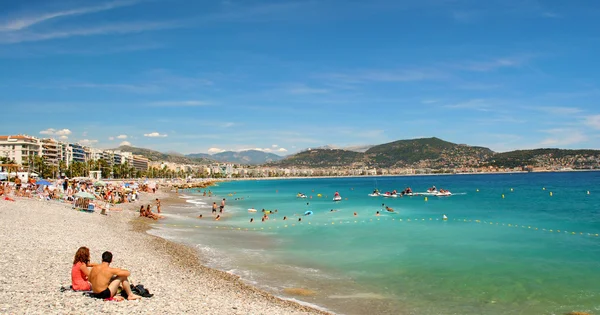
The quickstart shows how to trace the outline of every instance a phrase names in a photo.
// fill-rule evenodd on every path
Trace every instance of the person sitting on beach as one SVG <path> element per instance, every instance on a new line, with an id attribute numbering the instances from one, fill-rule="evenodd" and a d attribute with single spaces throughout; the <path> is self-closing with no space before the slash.
<path id="1" fill-rule="evenodd" d="M 146 216 L 145 209 L 144 211 L 144 207 L 142 204 L 139 211 L 140 215 L 140 217 L 142 217 Z"/>
<path id="2" fill-rule="evenodd" d="M 72 284 L 71 286 L 74 291 L 91 291 L 91 285 L 88 279 L 89 274 L 91 268 L 97 265 L 97 264 L 90 263 L 90 255 L 88 247 L 80 247 L 75 254 L 72 268 L 71 273 Z"/>
<path id="3" fill-rule="evenodd" d="M 111 252 L 106 251 L 102 255 L 102 263 L 98 265 L 93 266 L 89 274 L 89 279 L 91 283 L 93 293 L 92 294 L 93 297 L 101 299 L 109 299 L 114 297 L 117 300 L 122 300 L 122 297 L 115 297 L 118 289 L 120 287 L 126 292 L 128 300 L 140 299 L 141 297 L 132 293 L 129 282 L 127 278 L 130 276 L 130 272 L 126 270 L 117 268 L 111 268 L 110 266 L 113 256 Z"/>

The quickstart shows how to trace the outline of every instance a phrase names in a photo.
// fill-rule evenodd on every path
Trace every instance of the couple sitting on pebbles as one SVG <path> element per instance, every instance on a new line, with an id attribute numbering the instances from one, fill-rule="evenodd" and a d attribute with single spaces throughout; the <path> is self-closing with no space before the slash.
<path id="1" fill-rule="evenodd" d="M 123 269 L 109 267 L 112 260 L 112 253 L 107 251 L 102 254 L 102 263 L 98 264 L 90 263 L 90 258 L 89 249 L 85 247 L 80 247 L 76 253 L 71 273 L 72 279 L 72 289 L 76 291 L 92 291 L 91 296 L 100 299 L 113 299 L 116 301 L 121 301 L 125 298 L 115 295 L 120 287 L 127 295 L 128 300 L 140 299 L 140 296 L 133 294 L 128 279 L 130 272 Z"/>

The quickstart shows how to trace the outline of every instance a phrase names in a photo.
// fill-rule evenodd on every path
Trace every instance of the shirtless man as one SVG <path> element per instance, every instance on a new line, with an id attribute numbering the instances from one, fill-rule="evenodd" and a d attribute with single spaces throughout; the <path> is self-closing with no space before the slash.
<path id="1" fill-rule="evenodd" d="M 160 213 L 161 213 L 160 207 L 161 209 L 161 203 L 159 199 L 157 198 L 156 199 L 157 212 Z"/>
<path id="2" fill-rule="evenodd" d="M 119 286 L 127 293 L 127 299 L 130 300 L 140 299 L 141 297 L 132 293 L 127 277 L 131 274 L 127 270 L 116 268 L 111 268 L 110 264 L 112 261 L 112 253 L 107 251 L 102 254 L 102 263 L 93 267 L 92 268 L 89 275 L 89 280 L 92 286 L 93 293 L 92 294 L 95 298 L 106 299 L 114 297 L 117 299 L 122 301 L 122 297 L 115 297 Z"/>

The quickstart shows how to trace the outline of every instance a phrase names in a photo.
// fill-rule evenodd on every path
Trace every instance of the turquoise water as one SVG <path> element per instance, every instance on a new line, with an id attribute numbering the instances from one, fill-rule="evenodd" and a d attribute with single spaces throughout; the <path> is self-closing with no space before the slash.
<path id="1" fill-rule="evenodd" d="M 157 226 L 156 234 L 197 246 L 210 265 L 238 274 L 249 281 L 284 296 L 283 287 L 300 287 L 314 290 L 316 295 L 299 299 L 348 314 L 371 312 L 395 314 L 563 314 L 570 311 L 597 313 L 600 309 L 600 234 L 600 172 L 570 172 L 488 175 L 385 177 L 244 181 L 222 183 L 210 190 L 217 195 L 213 198 L 203 197 L 197 190 L 185 192 L 188 204 L 170 209 L 166 220 Z M 409 186 L 415 191 L 424 191 L 432 185 L 450 190 L 455 194 L 450 197 L 418 197 L 388 198 L 367 196 L 376 187 L 383 191 L 401 190 Z M 210 203 L 227 198 L 226 212 L 221 221 L 211 220 Z M 279 211 L 266 222 L 260 222 L 262 208 Z M 383 202 L 398 213 L 391 214 L 381 210 Z M 332 202 L 334 191 L 340 192 L 343 201 Z M 298 191 L 313 197 L 305 199 L 295 198 Z M 247 208 L 258 208 L 258 213 L 248 213 Z M 204 219 L 193 218 L 202 212 Z M 313 215 L 303 216 L 308 209 Z"/>

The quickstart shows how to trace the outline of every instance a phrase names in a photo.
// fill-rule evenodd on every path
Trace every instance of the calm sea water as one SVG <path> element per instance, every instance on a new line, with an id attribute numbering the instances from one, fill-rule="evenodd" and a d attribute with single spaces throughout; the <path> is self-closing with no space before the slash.
<path id="1" fill-rule="evenodd" d="M 170 208 L 164 221 L 157 224 L 153 233 L 197 247 L 210 265 L 239 275 L 248 281 L 287 298 L 284 288 L 302 288 L 313 290 L 315 295 L 297 298 L 346 314 L 380 313 L 397 314 L 562 314 L 572 311 L 600 312 L 600 214 L 600 172 L 570 172 L 491 175 L 389 177 L 244 181 L 222 183 L 209 189 L 217 196 L 205 197 L 197 190 L 184 192 L 185 205 Z M 383 191 L 400 190 L 410 186 L 415 191 L 424 191 L 432 185 L 451 190 L 455 195 L 448 197 L 408 197 L 398 198 L 368 197 L 375 187 Z M 226 197 L 227 206 L 223 220 L 213 221 L 209 205 Z M 261 222 L 261 209 L 278 210 L 265 222 Z M 382 202 L 394 209 L 394 214 L 382 212 Z M 339 202 L 332 202 L 335 190 L 344 198 Z M 298 192 L 306 193 L 309 199 L 296 198 Z M 257 213 L 248 212 L 249 207 L 258 209 Z M 305 216 L 305 211 L 312 211 L 313 215 Z M 204 219 L 195 218 L 203 213 Z"/>

